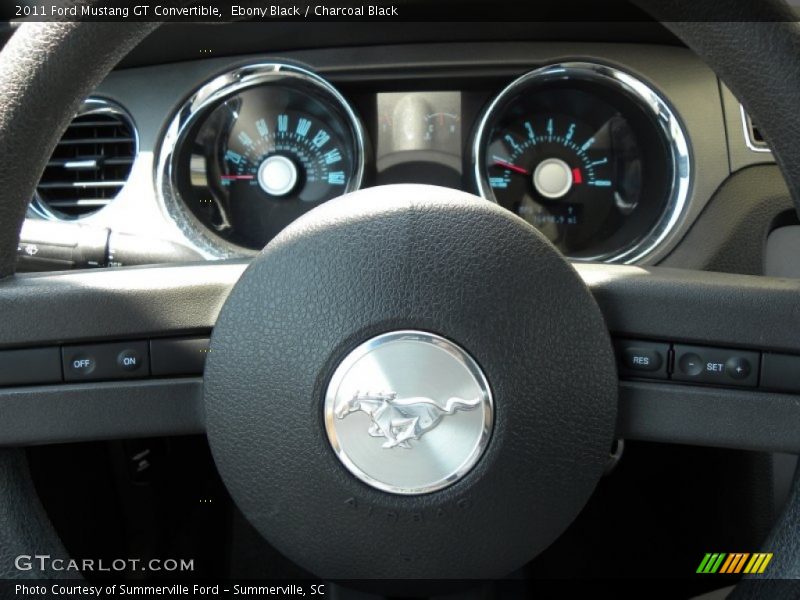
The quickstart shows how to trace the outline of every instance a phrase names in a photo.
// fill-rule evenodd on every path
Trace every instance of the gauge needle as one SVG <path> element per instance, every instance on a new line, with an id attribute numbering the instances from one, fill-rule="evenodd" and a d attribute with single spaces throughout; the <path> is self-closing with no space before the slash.
<path id="1" fill-rule="evenodd" d="M 250 180 L 254 179 L 254 175 L 223 175 L 222 174 L 221 179 L 226 180 Z"/>
<path id="2" fill-rule="evenodd" d="M 517 173 L 524 175 L 529 175 L 530 173 L 525 169 L 495 156 L 493 159 L 495 164 L 502 167 Z"/>

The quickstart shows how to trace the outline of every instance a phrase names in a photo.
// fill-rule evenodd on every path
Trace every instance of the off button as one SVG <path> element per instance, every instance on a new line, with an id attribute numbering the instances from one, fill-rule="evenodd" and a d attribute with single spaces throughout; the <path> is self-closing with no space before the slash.
<path id="1" fill-rule="evenodd" d="M 97 363 L 95 357 L 85 354 L 78 354 L 71 357 L 70 358 L 67 365 L 70 372 L 77 376 L 82 377 L 88 376 L 95 371 Z"/>

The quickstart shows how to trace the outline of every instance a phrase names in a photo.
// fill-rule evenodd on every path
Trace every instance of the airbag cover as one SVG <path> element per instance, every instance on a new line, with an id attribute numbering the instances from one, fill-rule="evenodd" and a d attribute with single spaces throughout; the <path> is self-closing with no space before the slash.
<path id="1" fill-rule="evenodd" d="M 609 337 L 596 303 L 571 265 L 532 227 L 497 205 L 458 191 L 430 186 L 388 186 L 368 189 L 334 200 L 308 213 L 277 236 L 251 264 L 228 298 L 214 331 L 204 379 L 208 435 L 217 466 L 236 503 L 253 525 L 280 551 L 316 575 L 331 578 L 478 578 L 502 576 L 525 563 L 557 538 L 581 510 L 602 474 L 614 433 L 617 397 L 616 370 Z M 485 374 L 494 400 L 494 425 L 487 448 L 475 466 L 451 486 L 427 494 L 399 495 L 372 488 L 352 475 L 338 459 L 325 433 L 324 397 L 334 371 L 353 348 L 382 333 L 402 330 L 426 331 L 455 342 L 472 356 Z M 414 452 L 413 447 L 385 449 L 381 452 Z"/>

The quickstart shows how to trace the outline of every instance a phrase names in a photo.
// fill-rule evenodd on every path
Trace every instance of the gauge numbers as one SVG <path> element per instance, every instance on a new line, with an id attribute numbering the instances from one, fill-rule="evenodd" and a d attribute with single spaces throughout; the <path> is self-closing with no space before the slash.
<path id="1" fill-rule="evenodd" d="M 541 68 L 516 78 L 491 101 L 478 123 L 473 143 L 477 189 L 483 196 L 518 214 L 570 257 L 575 259 L 624 262 L 651 250 L 674 222 L 669 211 L 685 202 L 685 178 L 676 167 L 675 158 L 683 150 L 669 143 L 677 128 L 664 125 L 672 117 L 656 95 L 640 83 L 628 86 L 631 77 L 608 67 L 586 63 L 570 63 Z"/>
<path id="2" fill-rule="evenodd" d="M 340 140 L 336 140 L 324 123 L 312 116 L 294 111 L 263 116 L 246 123 L 238 118 L 235 127 L 235 138 L 224 154 L 224 166 L 220 178 L 222 186 L 246 185 L 259 188 L 264 194 L 272 198 L 289 198 L 294 196 L 306 202 L 318 202 L 341 194 L 347 185 L 348 175 L 344 168 L 344 154 Z"/>
<path id="3" fill-rule="evenodd" d="M 319 204 L 359 188 L 364 170 L 364 136 L 360 123 L 341 95 L 325 81 L 310 73 L 287 65 L 253 67 L 260 83 L 234 89 L 195 113 L 179 146 L 174 170 L 176 185 L 182 204 L 207 231 L 238 249 L 259 250 L 295 219 Z M 249 67 L 244 67 L 241 75 L 251 81 L 254 77 Z M 225 87 L 231 79 L 225 76 L 220 83 Z"/>
<path id="4" fill-rule="evenodd" d="M 606 204 L 606 196 L 620 196 L 613 183 L 613 165 L 608 142 L 608 122 L 599 131 L 578 120 L 562 115 L 535 115 L 494 132 L 487 156 L 488 181 L 499 203 L 515 212 L 538 228 L 549 231 L 552 226 L 576 226 L 591 213 L 596 215 L 598 207 Z M 620 197 L 616 204 L 632 205 Z M 549 237 L 556 240 L 557 231 L 550 231 Z"/>

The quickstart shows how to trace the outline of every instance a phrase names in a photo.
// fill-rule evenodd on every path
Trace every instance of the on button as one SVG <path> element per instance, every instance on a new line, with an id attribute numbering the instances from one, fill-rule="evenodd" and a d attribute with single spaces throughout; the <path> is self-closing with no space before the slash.
<path id="1" fill-rule="evenodd" d="M 119 353 L 117 360 L 117 364 L 123 369 L 127 371 L 135 371 L 141 368 L 142 360 L 140 353 L 133 349 L 128 349 Z"/>

